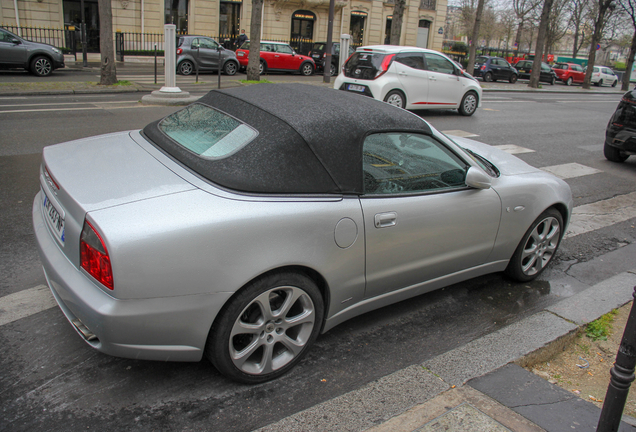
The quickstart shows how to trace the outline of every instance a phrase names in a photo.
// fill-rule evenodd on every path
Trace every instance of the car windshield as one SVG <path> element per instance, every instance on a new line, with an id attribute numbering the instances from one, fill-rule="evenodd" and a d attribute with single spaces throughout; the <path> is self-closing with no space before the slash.
<path id="1" fill-rule="evenodd" d="M 159 124 L 160 130 L 180 145 L 194 153 L 205 158 L 216 159 L 227 157 L 245 146 L 257 136 L 258 132 L 251 127 L 222 112 L 201 104 L 193 104 L 163 119 Z"/>
<path id="2" fill-rule="evenodd" d="M 380 69 L 383 60 L 386 56 L 386 54 L 380 53 L 373 53 L 362 51 L 358 51 L 352 55 L 345 65 L 344 69 L 345 76 L 361 79 L 374 79 Z"/>

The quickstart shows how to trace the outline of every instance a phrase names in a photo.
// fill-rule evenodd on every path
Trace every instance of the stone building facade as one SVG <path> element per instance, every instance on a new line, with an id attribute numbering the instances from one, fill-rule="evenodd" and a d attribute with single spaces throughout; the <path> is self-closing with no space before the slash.
<path id="1" fill-rule="evenodd" d="M 250 35 L 251 0 L 112 0 L 113 31 L 141 33 L 163 33 L 163 23 L 175 23 L 178 31 L 221 38 L 237 35 L 242 28 Z M 329 0 L 264 0 L 262 39 L 291 40 L 300 38 L 313 41 L 325 41 L 327 36 Z M 354 45 L 386 44 L 393 10 L 393 0 L 336 0 L 333 37 L 338 41 L 340 34 L 350 34 Z M 20 26 L 25 27 L 76 28 L 80 22 L 80 0 L 0 0 L 0 25 Z M 407 0 L 400 44 L 418 46 L 441 50 L 446 17 L 447 0 Z M 83 0 L 88 34 L 98 35 L 99 23 L 97 0 Z M 19 13 L 16 21 L 16 7 Z"/>

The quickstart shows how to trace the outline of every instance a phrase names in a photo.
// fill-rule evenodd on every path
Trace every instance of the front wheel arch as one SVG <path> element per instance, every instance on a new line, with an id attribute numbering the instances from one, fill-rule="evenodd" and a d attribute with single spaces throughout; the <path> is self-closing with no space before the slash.
<path id="1" fill-rule="evenodd" d="M 528 282 L 538 277 L 553 260 L 556 254 L 565 233 L 565 221 L 560 210 L 554 206 L 547 209 L 536 218 L 524 234 L 514 252 L 504 272 L 508 277 L 519 282 Z"/>

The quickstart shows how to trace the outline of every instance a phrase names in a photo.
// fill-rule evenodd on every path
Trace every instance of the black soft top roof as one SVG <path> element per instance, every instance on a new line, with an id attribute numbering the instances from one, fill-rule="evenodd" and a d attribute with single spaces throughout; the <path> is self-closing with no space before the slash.
<path id="1" fill-rule="evenodd" d="M 365 137 L 371 133 L 387 131 L 406 131 L 431 134 L 431 129 L 425 121 L 409 112 L 370 98 L 342 91 L 301 84 L 260 84 L 225 90 L 213 90 L 197 102 L 220 110 L 246 123 L 258 131 L 258 136 L 243 148 L 223 159 L 212 160 L 203 158 L 179 145 L 158 128 L 159 121 L 149 124 L 143 131 L 146 137 L 159 147 L 202 176 L 219 185 L 238 191 L 260 193 L 362 193 L 362 145 Z"/>

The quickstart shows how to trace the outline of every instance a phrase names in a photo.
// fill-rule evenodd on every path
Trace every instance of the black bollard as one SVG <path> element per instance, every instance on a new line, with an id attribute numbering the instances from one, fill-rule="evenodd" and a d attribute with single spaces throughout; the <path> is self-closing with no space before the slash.
<path id="1" fill-rule="evenodd" d="M 614 366 L 610 371 L 611 377 L 597 428 L 597 432 L 616 432 L 619 428 L 624 408 L 631 384 L 635 378 L 634 372 L 636 364 L 636 314 L 633 302 L 623 335 Z M 636 300 L 636 287 L 634 287 L 634 292 L 633 296 Z"/>

